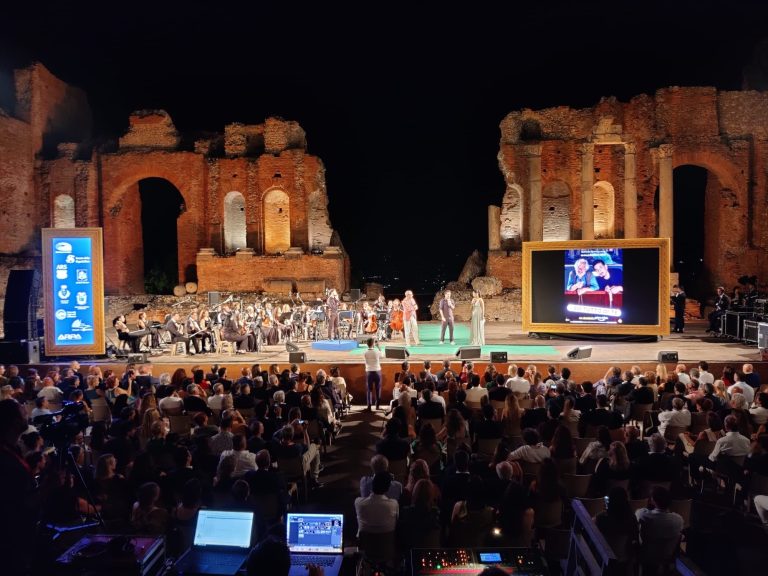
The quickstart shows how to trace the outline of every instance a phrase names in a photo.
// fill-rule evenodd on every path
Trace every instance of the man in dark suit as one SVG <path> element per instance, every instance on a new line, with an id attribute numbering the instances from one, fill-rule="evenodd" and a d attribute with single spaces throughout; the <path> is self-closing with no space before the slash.
<path id="1" fill-rule="evenodd" d="M 446 415 L 442 404 L 432 401 L 432 392 L 428 389 L 422 390 L 422 397 L 424 401 L 417 407 L 417 414 L 420 419 L 442 419 Z"/>
<path id="2" fill-rule="evenodd" d="M 639 386 L 634 389 L 627 397 L 628 401 L 632 404 L 653 404 L 654 398 L 653 390 L 648 385 L 648 380 L 644 377 L 639 377 Z"/>
<path id="3" fill-rule="evenodd" d="M 673 306 L 675 314 L 673 332 L 679 333 L 683 333 L 685 321 L 684 317 L 686 302 L 686 296 L 682 285 L 674 285 L 672 291 L 671 302 Z"/>
<path id="4" fill-rule="evenodd" d="M 621 414 L 617 411 L 611 409 L 609 403 L 607 396 L 601 394 L 597 398 L 597 408 L 589 413 L 583 414 L 580 423 L 583 422 L 584 426 L 582 433 L 586 432 L 587 426 L 591 426 L 597 428 L 604 425 L 610 429 L 617 429 L 623 426 L 623 420 Z"/>
<path id="5" fill-rule="evenodd" d="M 401 461 L 407 458 L 410 451 L 410 446 L 407 440 L 400 437 L 401 423 L 399 419 L 393 418 L 386 422 L 384 438 L 376 444 L 376 452 L 384 456 L 390 461 Z"/>
<path id="6" fill-rule="evenodd" d="M 636 464 L 635 473 L 631 476 L 637 480 L 657 482 L 670 481 L 675 480 L 676 474 L 676 468 L 675 463 L 672 457 L 666 454 L 666 441 L 660 434 L 656 433 L 650 437 L 650 451 L 646 456 L 639 458 Z"/>
<path id="7" fill-rule="evenodd" d="M 200 351 L 197 348 L 197 341 L 193 340 L 191 341 L 189 337 L 183 334 L 183 329 L 184 325 L 181 323 L 179 314 L 175 311 L 164 327 L 171 336 L 171 340 L 173 345 L 179 342 L 183 342 L 185 346 L 185 350 L 187 354 L 192 354 L 192 348 L 194 348 L 196 353 Z M 190 346 L 190 342 L 192 342 L 192 346 Z"/>
<path id="8" fill-rule="evenodd" d="M 595 410 L 597 406 L 594 391 L 593 383 L 590 381 L 584 381 L 581 386 L 583 393 L 576 398 L 574 407 L 582 413 L 582 418 L 587 414 Z"/>

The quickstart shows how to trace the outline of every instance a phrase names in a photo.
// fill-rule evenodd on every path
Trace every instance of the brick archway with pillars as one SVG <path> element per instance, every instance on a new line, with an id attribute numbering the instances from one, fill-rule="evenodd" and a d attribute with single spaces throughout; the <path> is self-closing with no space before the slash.
<path id="1" fill-rule="evenodd" d="M 613 185 L 609 182 L 605 181 L 596 181 L 592 188 L 594 211 L 594 232 L 595 238 L 615 238 L 615 193 Z"/>
<path id="2" fill-rule="evenodd" d="M 272 188 L 263 195 L 263 211 L 264 251 L 267 254 L 283 253 L 291 247 L 290 198 L 286 192 L 280 188 Z"/>

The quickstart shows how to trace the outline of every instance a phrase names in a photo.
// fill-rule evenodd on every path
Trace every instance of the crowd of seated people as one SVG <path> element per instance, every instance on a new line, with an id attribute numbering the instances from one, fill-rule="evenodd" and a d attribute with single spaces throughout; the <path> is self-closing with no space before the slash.
<path id="1" fill-rule="evenodd" d="M 435 376 L 428 365 L 415 377 L 404 364 L 393 406 L 354 504 L 361 539 L 370 534 L 391 536 L 404 556 L 411 547 L 452 546 L 527 546 L 559 527 L 569 527 L 570 499 L 583 498 L 620 559 L 629 564 L 659 562 L 658 533 L 675 542 L 686 524 L 676 507 L 709 482 L 715 491 L 738 485 L 768 525 L 768 496 L 749 492 L 752 479 L 768 476 L 768 398 L 753 370 L 724 370 L 721 379 L 709 378 L 706 362 L 689 371 L 683 364 L 668 372 L 662 364 L 653 372 L 612 368 L 600 381 L 577 384 L 566 367 L 560 373 L 552 366 L 544 376 L 535 366 L 510 367 L 507 376 L 490 369 L 478 375 L 470 362 L 455 372 L 447 362 Z M 30 535 L 37 520 L 64 522 L 99 513 L 112 530 L 166 535 L 171 556 L 190 546 L 197 510 L 205 506 L 263 511 L 267 499 L 274 517 L 257 514 L 259 539 L 284 515 L 303 479 L 287 478 L 282 467 L 287 461 L 298 463 L 310 492 L 320 488 L 322 448 L 339 433 L 347 391 L 338 368 L 309 375 L 298 370 L 244 368 L 233 381 L 224 368 L 180 370 L 154 377 L 151 365 L 128 366 L 122 375 L 92 367 L 83 375 L 76 365 L 42 375 L 33 370 L 23 379 L 14 369 L 0 407 L 4 446 L 0 470 L 8 485 L 0 505 L 33 521 L 0 533 L 4 545 L 19 545 L 19 531 Z M 91 421 L 87 434 L 78 433 L 67 447 L 87 481 L 87 493 L 58 462 L 40 432 L 51 419 L 50 409 L 67 399 L 82 400 L 82 411 Z M 9 498 L 9 494 L 28 494 L 35 498 Z"/>

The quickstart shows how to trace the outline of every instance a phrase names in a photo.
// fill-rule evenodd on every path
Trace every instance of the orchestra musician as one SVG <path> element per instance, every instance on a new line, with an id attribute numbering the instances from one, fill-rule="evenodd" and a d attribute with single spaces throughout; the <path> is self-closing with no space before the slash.
<path id="1" fill-rule="evenodd" d="M 215 340 L 215 334 L 213 331 L 213 322 L 207 308 L 202 305 L 198 311 L 198 323 L 201 329 L 206 333 L 207 333 L 210 339 L 210 350 L 215 352 L 218 343 Z"/>
<path id="2" fill-rule="evenodd" d="M 336 289 L 331 289 L 326 301 L 327 309 L 328 335 L 328 339 L 336 339 L 338 335 L 339 312 L 340 300 Z"/>
<path id="3" fill-rule="evenodd" d="M 390 319 L 390 328 L 388 338 L 392 338 L 397 332 L 401 337 L 403 334 L 404 326 L 403 317 L 403 313 L 399 299 L 394 299 L 392 303 Z"/>
<path id="4" fill-rule="evenodd" d="M 389 306 L 383 294 L 379 294 L 378 298 L 374 304 L 374 310 L 377 312 L 387 312 L 389 307 Z"/>
<path id="5" fill-rule="evenodd" d="M 274 322 L 271 304 L 267 303 L 266 307 L 261 309 L 259 314 L 261 330 L 264 342 L 269 345 L 274 345 L 279 343 L 279 334 Z"/>
<path id="6" fill-rule="evenodd" d="M 723 286 L 717 286 L 717 294 L 714 301 L 714 310 L 708 315 L 709 325 L 708 332 L 713 332 L 717 334 L 720 332 L 721 324 L 721 318 L 727 311 L 730 305 L 730 300 L 726 293 Z"/>
<path id="7" fill-rule="evenodd" d="M 198 320 L 198 311 L 194 309 L 187 319 L 186 328 L 186 332 L 189 338 L 193 340 L 195 349 L 200 353 L 205 353 L 206 349 L 205 345 L 208 341 L 209 349 L 211 349 L 211 334 L 203 330 Z"/>
<path id="8" fill-rule="evenodd" d="M 223 322 L 222 329 L 222 338 L 226 341 L 238 343 L 237 354 L 245 354 L 247 350 L 252 350 L 253 334 L 248 334 L 246 329 L 242 322 L 241 316 L 238 310 L 239 306 L 235 306 L 233 310 L 225 303 L 222 307 L 221 317 Z"/>
<path id="9" fill-rule="evenodd" d="M 181 323 L 179 313 L 174 311 L 165 326 L 165 328 L 171 336 L 171 341 L 173 345 L 179 342 L 183 342 L 185 346 L 185 350 L 188 355 L 193 354 L 192 347 L 194 347 L 195 352 L 199 352 L 196 341 L 192 341 L 188 336 L 184 334 L 184 324 Z"/>
<path id="10" fill-rule="evenodd" d="M 139 313 L 137 321 L 137 329 L 148 332 L 145 336 L 140 337 L 143 344 L 148 348 L 160 348 L 159 337 L 158 330 L 149 323 L 146 312 L 143 311 Z"/>
<path id="11" fill-rule="evenodd" d="M 132 336 L 127 326 L 125 316 L 121 314 L 113 319 L 112 325 L 116 331 L 119 340 L 128 342 L 131 352 L 136 353 L 140 353 L 140 345 L 141 337 L 137 336 Z"/>
<path id="12" fill-rule="evenodd" d="M 369 334 L 375 334 L 378 330 L 378 312 L 367 303 L 364 303 L 363 309 L 364 321 L 364 325 L 363 329 L 364 333 Z"/>

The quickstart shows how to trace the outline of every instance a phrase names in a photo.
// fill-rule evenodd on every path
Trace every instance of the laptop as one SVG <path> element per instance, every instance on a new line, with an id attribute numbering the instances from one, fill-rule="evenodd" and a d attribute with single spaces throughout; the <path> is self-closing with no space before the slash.
<path id="1" fill-rule="evenodd" d="M 177 573 L 181 575 L 198 575 L 235 576 L 247 558 L 250 551 L 254 516 L 254 512 L 230 511 L 201 509 L 198 513 L 193 545 L 176 563 Z"/>
<path id="2" fill-rule="evenodd" d="M 315 564 L 323 568 L 325 576 L 338 576 L 343 558 L 343 514 L 310 514 L 288 513 L 286 524 L 286 539 L 291 555 L 291 568 L 288 576 L 307 576 L 307 564 Z"/>

